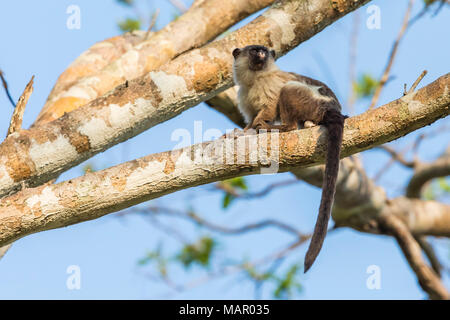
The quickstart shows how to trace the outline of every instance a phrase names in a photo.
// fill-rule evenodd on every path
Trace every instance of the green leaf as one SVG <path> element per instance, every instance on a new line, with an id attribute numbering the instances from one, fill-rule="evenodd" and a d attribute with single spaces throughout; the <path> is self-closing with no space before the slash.
<path id="1" fill-rule="evenodd" d="M 227 209 L 231 203 L 235 198 L 234 196 L 228 193 L 226 193 L 223 198 L 223 200 L 222 205 L 223 209 Z"/>
<path id="2" fill-rule="evenodd" d="M 146 256 L 138 260 L 138 265 L 142 265 L 140 266 L 146 265 L 152 261 L 156 259 L 160 258 L 160 253 L 156 251 L 149 251 L 151 252 L 147 252 Z"/>
<path id="3" fill-rule="evenodd" d="M 200 265 L 205 267 L 209 266 L 211 257 L 213 252 L 213 250 L 216 246 L 216 242 L 211 238 L 207 236 L 201 238 L 196 242 L 192 244 L 189 244 L 183 247 L 180 254 L 176 257 L 185 267 L 189 267 L 193 264 L 196 263 Z"/>
<path id="4" fill-rule="evenodd" d="M 222 207 L 225 209 L 229 207 L 229 206 L 235 198 L 236 198 L 234 194 L 239 193 L 235 190 L 244 191 L 248 190 L 248 185 L 247 187 L 246 180 L 242 177 L 238 177 L 219 182 L 219 183 L 225 191 L 225 192 L 222 203 Z"/>
<path id="5" fill-rule="evenodd" d="M 298 264 L 294 264 L 287 272 L 285 276 L 281 279 L 277 279 L 278 284 L 273 293 L 275 298 L 289 297 L 293 294 L 293 289 L 300 291 L 302 290 L 302 285 L 295 279 L 300 269 Z"/>
<path id="6" fill-rule="evenodd" d="M 253 279 L 259 281 L 265 281 L 274 278 L 274 274 L 271 272 L 265 272 L 261 273 L 256 270 L 253 266 L 249 266 L 248 264 L 244 264 L 244 268 L 249 276 Z"/>
<path id="7" fill-rule="evenodd" d="M 358 99 L 359 98 L 366 98 L 371 96 L 374 94 L 375 90 L 379 83 L 379 81 L 377 80 L 369 74 L 365 73 L 361 75 L 357 81 L 353 83 L 353 89 Z"/>
<path id="8" fill-rule="evenodd" d="M 138 20 L 130 18 L 127 18 L 127 19 L 118 23 L 119 28 L 124 32 L 130 32 L 135 30 L 139 30 L 141 27 L 141 22 Z"/>
<path id="9" fill-rule="evenodd" d="M 248 188 L 246 184 L 246 182 L 244 178 L 242 177 L 237 177 L 228 180 L 231 186 L 244 190 L 247 190 Z"/>

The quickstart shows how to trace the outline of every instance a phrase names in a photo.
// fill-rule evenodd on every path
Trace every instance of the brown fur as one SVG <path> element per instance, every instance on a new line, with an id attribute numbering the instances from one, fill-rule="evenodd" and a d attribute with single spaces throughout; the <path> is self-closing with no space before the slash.
<path id="1" fill-rule="evenodd" d="M 307 273 L 320 251 L 326 234 L 336 187 L 336 183 L 339 167 L 340 151 L 345 117 L 341 113 L 341 107 L 334 93 L 322 82 L 303 76 L 279 70 L 275 63 L 275 53 L 262 46 L 249 46 L 242 49 L 235 49 L 233 53 L 235 60 L 233 67 L 235 81 L 240 87 L 238 94 L 239 100 L 239 109 L 246 119 L 247 125 L 244 131 L 248 129 L 277 129 L 281 131 L 288 131 L 298 129 L 298 125 L 310 127 L 312 122 L 317 125 L 325 125 L 328 130 L 328 146 L 322 196 L 319 212 L 311 242 L 306 255 L 304 269 Z M 282 121 L 280 125 L 273 124 L 278 120 Z"/>

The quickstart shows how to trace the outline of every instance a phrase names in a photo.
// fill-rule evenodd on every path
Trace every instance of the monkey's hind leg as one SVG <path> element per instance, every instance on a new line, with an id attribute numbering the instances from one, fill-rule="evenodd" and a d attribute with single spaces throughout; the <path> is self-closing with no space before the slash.
<path id="1" fill-rule="evenodd" d="M 281 125 L 275 125 L 270 127 L 273 129 L 277 129 L 281 131 L 281 132 L 285 132 L 294 130 L 298 129 L 298 120 L 297 118 L 292 111 L 292 106 L 281 99 L 280 100 L 278 106 L 280 114 Z"/>

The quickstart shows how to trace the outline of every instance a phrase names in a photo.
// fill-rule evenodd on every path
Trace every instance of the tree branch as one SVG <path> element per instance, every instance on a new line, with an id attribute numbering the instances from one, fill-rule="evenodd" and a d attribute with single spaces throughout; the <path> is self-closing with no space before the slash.
<path id="1" fill-rule="evenodd" d="M 404 17 L 403 22 L 396 40 L 394 43 L 390 53 L 389 59 L 379 83 L 376 88 L 370 104 L 369 109 L 372 109 L 377 103 L 381 93 L 385 85 L 388 81 L 390 72 L 397 53 L 398 47 L 409 25 L 409 20 L 412 9 L 415 0 L 409 0 L 408 6 Z"/>
<path id="2" fill-rule="evenodd" d="M 379 147 L 380 149 L 384 150 L 391 155 L 392 159 L 398 162 L 404 166 L 408 168 L 413 168 L 417 165 L 417 161 L 409 161 L 405 159 L 403 155 L 395 150 L 389 146 L 385 145 L 383 145 Z"/>
<path id="3" fill-rule="evenodd" d="M 0 247 L 29 234 L 45 230 L 61 227 L 96 218 L 175 191 L 233 177 L 258 173 L 269 164 L 279 166 L 279 171 L 287 171 L 296 168 L 303 168 L 323 163 L 326 149 L 326 131 L 322 126 L 309 129 L 288 132 L 279 135 L 275 133 L 254 135 L 252 147 L 242 144 L 251 138 L 246 136 L 235 139 L 223 139 L 191 146 L 183 149 L 151 155 L 107 169 L 54 185 L 45 185 L 37 188 L 24 190 L 0 201 Z M 450 75 L 445 75 L 434 82 L 410 95 L 405 96 L 386 105 L 346 120 L 342 152 L 343 157 L 368 149 L 399 137 L 448 115 L 450 111 Z M 259 158 L 253 157 L 255 151 L 267 147 L 267 155 L 259 154 Z M 235 154 L 235 144 L 239 150 Z"/>
<path id="4" fill-rule="evenodd" d="M 239 227 L 231 227 L 215 224 L 201 217 L 193 212 L 184 212 L 169 208 L 163 207 L 157 207 L 153 206 L 148 208 L 134 208 L 130 211 L 146 215 L 151 214 L 157 215 L 162 214 L 169 216 L 181 217 L 206 228 L 213 231 L 225 234 L 238 235 L 257 230 L 269 227 L 274 227 L 286 232 L 290 233 L 299 238 L 309 238 L 309 235 L 303 235 L 297 230 L 295 228 L 280 221 L 269 219 L 249 224 Z"/>
<path id="5" fill-rule="evenodd" d="M 423 187 L 430 181 L 435 178 L 449 176 L 450 174 L 450 144 L 446 150 L 439 158 L 434 161 L 430 163 L 421 163 L 415 167 L 415 171 L 407 186 L 406 191 L 406 196 L 412 198 L 420 198 Z"/>
<path id="6" fill-rule="evenodd" d="M 60 117 L 65 113 L 76 109 L 82 106 L 128 80 L 136 78 L 156 69 L 176 56 L 193 48 L 199 47 L 211 40 L 245 17 L 273 3 L 276 0 L 230 0 L 226 1 L 220 0 L 210 0 L 191 8 L 184 14 L 170 23 L 164 28 L 152 34 L 147 40 L 135 43 L 132 49 L 128 47 L 124 53 L 112 60 L 107 56 L 95 55 L 95 63 L 104 58 L 104 62 L 100 61 L 102 68 L 95 67 L 99 71 L 79 79 L 64 88 L 59 85 L 53 91 L 49 99 L 42 109 L 34 125 L 51 121 Z M 92 63 L 88 56 L 82 55 L 76 65 L 68 69 L 64 74 L 70 75 L 81 69 L 84 73 Z M 105 49 L 103 42 L 95 48 Z M 142 33 L 138 33 L 138 40 L 142 40 Z M 83 67 L 84 61 L 88 61 L 87 66 Z M 120 41 L 114 40 L 113 45 Z"/>
<path id="7" fill-rule="evenodd" d="M 155 125 L 174 117 L 189 108 L 214 96 L 218 93 L 232 86 L 231 67 L 233 48 L 258 43 L 275 48 L 279 57 L 300 43 L 308 39 L 347 13 L 368 2 L 367 0 L 334 3 L 327 0 L 308 2 L 297 0 L 280 1 L 250 24 L 200 49 L 193 50 L 180 56 L 157 71 L 124 83 L 112 91 L 84 106 L 66 114 L 57 120 L 37 126 L 5 140 L 0 146 L 0 196 L 16 192 L 24 180 L 30 186 L 39 185 L 53 179 L 61 173 L 98 153 L 130 138 Z M 207 1 L 205 5 L 213 2 Z"/>
<path id="8" fill-rule="evenodd" d="M 442 266 L 432 246 L 427 240 L 425 236 L 415 236 L 414 238 L 417 242 L 426 256 L 430 263 L 433 270 L 439 278 L 441 278 Z"/>
<path id="9" fill-rule="evenodd" d="M 415 240 L 406 226 L 398 219 L 394 216 L 390 215 L 384 215 L 380 217 L 380 222 L 387 232 L 395 237 L 409 264 L 417 276 L 418 277 L 418 281 L 423 290 L 428 293 L 431 299 L 449 299 L 449 294 L 437 275 L 433 271 L 425 262 L 423 259 L 420 247 Z"/>

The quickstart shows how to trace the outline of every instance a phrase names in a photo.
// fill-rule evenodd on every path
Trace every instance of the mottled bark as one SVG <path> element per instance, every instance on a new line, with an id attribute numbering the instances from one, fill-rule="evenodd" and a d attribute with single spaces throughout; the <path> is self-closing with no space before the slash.
<path id="1" fill-rule="evenodd" d="M 220 139 L 174 151 L 151 155 L 107 169 L 54 185 L 46 185 L 31 189 L 26 189 L 0 201 L 0 247 L 31 233 L 61 227 L 99 217 L 166 194 L 190 187 L 238 176 L 261 173 L 262 169 L 268 170 L 268 166 L 284 171 L 311 166 L 323 163 L 326 146 L 326 130 L 322 127 L 293 131 L 281 134 L 272 133 L 241 137 L 237 139 Z M 450 96 L 447 88 L 450 83 L 450 75 L 445 75 L 418 91 L 381 107 L 346 120 L 342 151 L 342 156 L 348 156 L 397 138 L 449 114 Z M 242 144 L 244 140 L 253 138 L 253 143 Z M 345 212 L 347 220 L 352 212 Z M 346 186 L 342 184 L 338 189 L 344 190 Z"/>
<path id="2" fill-rule="evenodd" d="M 155 125 L 176 116 L 183 111 L 214 96 L 220 92 L 232 86 L 231 69 L 232 57 L 230 53 L 233 48 L 258 43 L 274 48 L 279 56 L 286 53 L 295 46 L 311 37 L 336 20 L 369 1 L 359 0 L 348 2 L 322 0 L 311 2 L 296 0 L 286 0 L 277 3 L 254 21 L 221 40 L 215 41 L 204 47 L 189 51 L 163 66 L 158 70 L 124 83 L 108 93 L 84 106 L 70 112 L 56 120 L 10 136 L 0 146 L 0 197 L 17 191 L 23 183 L 30 186 L 36 186 L 52 179 L 61 173 L 94 155 L 130 138 Z"/>
<path id="3" fill-rule="evenodd" d="M 225 31 L 231 26 L 251 14 L 273 3 L 276 0 L 209 0 L 192 7 L 184 14 L 159 31 L 155 32 L 145 40 L 146 35 L 136 32 L 104 41 L 96 45 L 74 62 L 61 76 L 38 117 L 35 124 L 45 123 L 61 117 L 64 113 L 77 109 L 124 82 L 145 74 L 156 69 L 174 57 L 192 48 L 200 47 Z"/>

